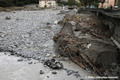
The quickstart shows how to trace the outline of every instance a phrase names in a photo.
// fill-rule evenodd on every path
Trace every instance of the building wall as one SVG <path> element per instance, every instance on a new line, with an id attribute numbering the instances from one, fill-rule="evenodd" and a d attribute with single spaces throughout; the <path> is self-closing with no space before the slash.
<path id="1" fill-rule="evenodd" d="M 56 7 L 56 2 L 54 1 L 39 1 L 39 7 L 46 7 L 44 6 L 49 7 Z"/>
<path id="2" fill-rule="evenodd" d="M 106 8 L 111 6 L 111 4 L 114 8 L 115 4 L 115 0 L 105 0 L 104 5 L 103 3 L 103 8 Z M 99 8 L 102 8 L 102 4 L 100 2 Z"/>

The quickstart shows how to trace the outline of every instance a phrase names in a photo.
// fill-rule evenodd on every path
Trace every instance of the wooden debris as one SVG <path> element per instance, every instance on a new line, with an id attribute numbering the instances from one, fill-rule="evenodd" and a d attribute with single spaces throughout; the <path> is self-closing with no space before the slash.
<path id="1" fill-rule="evenodd" d="M 59 51 L 62 56 L 68 56 L 71 60 L 77 64 L 82 68 L 85 69 L 89 68 L 93 70 L 94 72 L 100 76 L 103 76 L 102 71 L 96 67 L 93 63 L 89 58 L 90 57 L 86 57 L 88 56 L 84 54 L 84 50 L 88 49 L 86 48 L 86 44 L 87 46 L 89 42 L 89 39 L 87 43 L 87 40 L 83 41 L 84 39 L 79 41 L 78 38 L 75 37 L 73 33 L 70 33 L 70 31 L 68 31 L 70 34 L 67 34 L 67 32 L 62 33 L 62 30 L 61 32 L 55 35 L 53 39 L 55 43 L 59 46 L 60 50 Z M 77 15 L 78 16 L 72 15 L 72 16 L 68 14 L 67 14 L 62 22 L 63 23 L 62 25 L 64 30 L 64 27 L 67 26 L 67 28 L 72 26 L 69 26 L 65 25 L 66 22 L 71 21 L 73 21 L 77 23 L 83 22 L 86 23 L 85 27 L 81 26 L 79 27 L 82 29 L 80 29 L 83 34 L 88 34 L 95 37 L 96 38 L 104 39 L 106 37 L 101 35 L 102 31 L 102 30 L 97 28 L 95 21 L 91 21 L 91 24 L 90 21 L 89 23 L 90 19 L 88 20 L 87 21 L 85 16 L 81 16 Z M 86 27 L 87 25 L 91 25 L 91 27 Z M 91 48 L 92 51 L 95 51 L 95 49 Z M 75 18 L 78 17 L 80 18 Z M 82 31 L 83 29 L 83 33 Z"/>

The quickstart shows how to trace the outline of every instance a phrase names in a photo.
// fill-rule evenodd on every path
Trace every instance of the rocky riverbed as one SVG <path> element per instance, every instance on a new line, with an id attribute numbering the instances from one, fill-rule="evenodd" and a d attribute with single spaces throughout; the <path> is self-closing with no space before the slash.
<path id="1" fill-rule="evenodd" d="M 89 76 L 92 74 L 82 69 L 78 66 L 72 62 L 67 58 L 59 58 L 59 56 L 54 50 L 54 43 L 52 39 L 53 39 L 54 34 L 58 33 L 59 32 L 61 28 L 60 25 L 57 24 L 58 21 L 62 20 L 65 14 L 59 14 L 60 10 L 46 9 L 47 10 L 31 11 L 23 11 L 25 10 L 18 11 L 4 12 L 0 12 L 0 58 L 0 80 L 84 80 L 85 78 L 85 76 Z M 56 70 L 50 69 L 50 68 L 43 65 L 43 61 L 53 58 L 57 57 L 59 59 L 55 59 L 58 61 L 62 63 L 64 67 L 64 68 L 60 70 Z"/>
<path id="2" fill-rule="evenodd" d="M 0 48 L 4 50 L 8 50 L 23 56 L 24 57 L 32 57 L 36 58 L 36 59 L 42 55 L 45 56 L 45 55 L 54 53 L 53 48 L 53 43 L 52 39 L 54 34 L 60 31 L 60 26 L 58 25 L 56 25 L 58 21 L 62 19 L 63 15 L 57 15 L 58 12 L 59 14 L 59 10 L 43 10 L 41 11 L 23 11 L 5 12 L 1 12 L 0 15 L 1 16 L 0 19 Z"/>

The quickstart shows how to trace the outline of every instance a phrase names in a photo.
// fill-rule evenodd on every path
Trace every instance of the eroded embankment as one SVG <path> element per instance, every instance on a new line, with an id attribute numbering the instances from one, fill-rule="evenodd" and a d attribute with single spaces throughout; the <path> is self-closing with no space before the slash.
<path id="1" fill-rule="evenodd" d="M 103 74 L 110 64 L 111 66 L 113 62 L 114 63 L 117 63 L 117 58 L 118 52 L 116 47 L 112 41 L 110 39 L 111 34 L 109 30 L 103 25 L 101 20 L 100 20 L 96 17 L 92 15 L 86 15 L 81 14 L 77 15 L 78 14 L 74 15 L 67 14 L 62 21 L 59 22 L 60 25 L 63 26 L 63 27 L 59 33 L 55 35 L 53 39 L 56 44 L 56 49 L 61 55 L 65 56 L 69 56 L 71 59 L 73 61 L 78 64 L 81 68 L 92 70 L 99 75 L 106 75 L 104 74 Z"/>

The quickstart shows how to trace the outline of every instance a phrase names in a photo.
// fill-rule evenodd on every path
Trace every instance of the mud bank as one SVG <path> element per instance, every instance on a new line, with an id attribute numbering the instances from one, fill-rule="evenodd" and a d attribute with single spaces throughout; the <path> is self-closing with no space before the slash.
<path id="1" fill-rule="evenodd" d="M 96 17 L 91 14 L 77 14 L 73 15 L 67 14 L 62 21 L 59 22 L 60 25 L 63 26 L 60 32 L 53 37 L 54 41 L 56 44 L 56 49 L 61 55 L 65 56 L 69 56 L 71 59 L 73 61 L 81 67 L 85 69 L 88 69 L 93 71 L 99 75 L 103 76 L 106 69 L 113 63 L 118 63 L 117 60 L 118 51 L 116 45 L 112 42 L 110 38 L 111 34 L 109 30 L 103 25 L 101 20 L 100 20 Z M 107 73 L 106 75 L 108 75 Z"/>

